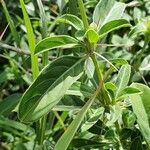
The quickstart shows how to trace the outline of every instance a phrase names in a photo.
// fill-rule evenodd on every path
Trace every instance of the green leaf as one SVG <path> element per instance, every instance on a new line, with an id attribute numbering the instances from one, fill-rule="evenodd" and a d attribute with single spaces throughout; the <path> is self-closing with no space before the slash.
<path id="1" fill-rule="evenodd" d="M 117 58 L 110 60 L 111 62 L 116 64 L 117 65 L 121 65 L 128 64 L 128 62 L 124 59 L 120 58 Z"/>
<path id="2" fill-rule="evenodd" d="M 51 64 L 44 68 L 38 77 L 35 81 L 27 90 L 23 96 L 19 106 L 19 119 L 24 122 L 30 122 L 34 121 L 38 119 L 49 112 L 61 99 L 65 94 L 67 90 L 71 87 L 71 85 L 75 82 L 81 77 L 84 66 L 84 58 L 80 59 L 79 57 L 68 56 L 64 56 L 64 57 L 59 58 L 52 62 Z"/>
<path id="3" fill-rule="evenodd" d="M 142 145 L 142 140 L 140 136 L 135 138 L 131 144 L 130 150 L 144 150 L 144 149 L 146 150 L 145 148 L 143 148 L 143 145 Z M 147 150 L 149 150 L 147 149 Z"/>
<path id="4" fill-rule="evenodd" d="M 119 94 L 128 84 L 130 78 L 131 70 L 131 66 L 127 64 L 126 64 L 122 66 L 118 74 L 117 81 L 116 79 L 116 84 L 117 88 L 115 96 L 117 98 Z"/>
<path id="5" fill-rule="evenodd" d="M 99 108 L 90 110 L 92 111 L 90 112 L 89 112 L 87 120 L 84 122 L 81 128 L 81 132 L 82 132 L 86 131 L 94 125 L 98 120 L 103 113 L 104 112 L 104 108 L 102 107 Z"/>
<path id="6" fill-rule="evenodd" d="M 37 44 L 35 48 L 35 54 L 43 53 L 44 52 L 52 49 L 59 48 L 72 48 L 78 46 L 79 46 L 79 45 L 78 41 L 74 38 L 70 36 L 64 35 L 60 35 L 56 36 L 50 37 L 44 39 Z"/>
<path id="7" fill-rule="evenodd" d="M 14 129 L 20 130 L 21 131 L 25 131 L 23 132 L 27 131 L 28 127 L 28 126 L 22 123 L 12 120 L 10 120 L 6 118 L 0 116 L 0 127 L 5 129 L 6 127 L 10 127 Z"/>
<path id="8" fill-rule="evenodd" d="M 15 94 L 11 95 L 4 99 L 0 102 L 0 115 L 7 116 L 10 114 L 13 109 L 15 109 L 15 108 L 19 102 L 19 101 L 21 98 L 21 94 Z"/>
<path id="9" fill-rule="evenodd" d="M 99 36 L 97 32 L 93 29 L 88 29 L 86 33 L 85 34 L 86 39 L 87 38 L 90 43 L 92 43 L 96 44 L 98 42 L 99 38 Z"/>
<path id="10" fill-rule="evenodd" d="M 63 15 L 56 20 L 56 22 L 60 22 L 68 24 L 72 26 L 77 30 L 83 30 L 84 28 L 82 20 L 76 16 L 71 14 L 66 14 L 64 15 Z"/>
<path id="11" fill-rule="evenodd" d="M 138 94 L 130 95 L 132 105 L 133 109 L 134 112 L 137 118 L 137 121 L 140 127 L 141 131 L 143 135 L 143 136 L 149 145 L 150 145 L 150 100 L 149 102 L 150 94 L 150 88 L 145 85 L 137 83 L 133 83 L 131 86 L 140 90 L 141 92 L 142 90 L 142 94 Z"/>
<path id="12" fill-rule="evenodd" d="M 89 109 L 95 99 L 99 92 L 98 93 L 99 89 L 98 89 L 94 94 L 87 102 L 82 108 L 79 112 L 76 117 L 72 122 L 64 133 L 60 138 L 56 144 L 55 147 L 55 149 L 60 150 L 62 150 L 62 146 L 63 148 L 63 150 L 65 150 L 67 149 L 76 132 L 79 127 L 81 123 L 84 118 L 85 115 Z"/>
<path id="13" fill-rule="evenodd" d="M 86 98 L 91 96 L 93 94 L 94 90 L 94 89 L 85 84 L 80 82 L 77 82 L 73 84 L 69 90 L 67 90 L 66 95 L 74 95 L 82 97 L 86 97 Z"/>
<path id="14" fill-rule="evenodd" d="M 118 19 L 120 20 L 116 20 L 110 21 L 105 24 L 100 28 L 99 32 L 100 38 L 101 38 L 111 32 L 118 29 L 125 27 L 130 27 L 131 26 L 129 22 L 127 20 L 123 19 Z"/>
<path id="15" fill-rule="evenodd" d="M 124 127 L 128 128 L 132 128 L 134 125 L 136 120 L 136 116 L 135 116 L 134 112 L 127 109 L 123 110 L 122 116 L 122 120 L 124 125 Z"/>
<path id="16" fill-rule="evenodd" d="M 1 73 L 0 74 L 0 85 L 5 82 L 9 80 L 8 76 L 8 72 L 4 71 Z"/>
<path id="17" fill-rule="evenodd" d="M 129 37 L 133 37 L 133 38 L 139 34 L 142 33 L 144 33 L 145 29 L 145 27 L 144 23 L 141 22 L 139 23 L 134 27 L 133 27 L 129 33 Z"/>
<path id="18" fill-rule="evenodd" d="M 96 7 L 94 11 L 93 17 L 93 21 L 97 24 L 98 30 L 105 24 L 110 21 L 118 19 L 120 19 L 122 16 L 126 6 L 126 4 L 119 2 L 114 1 L 116 0 L 100 0 Z"/>
<path id="19" fill-rule="evenodd" d="M 79 30 L 75 32 L 75 38 L 79 40 L 80 41 L 84 41 L 84 39 L 85 31 L 83 30 Z"/>
<path id="20" fill-rule="evenodd" d="M 141 92 L 139 89 L 131 87 L 127 87 L 125 88 L 121 91 L 120 92 L 118 96 L 119 97 L 125 96 L 129 96 L 131 94 L 136 94 L 136 93 L 140 94 Z"/>
<path id="21" fill-rule="evenodd" d="M 88 57 L 85 62 L 85 72 L 89 79 L 92 79 L 93 78 L 95 69 L 94 64 L 91 58 L 89 57 Z"/>
<path id="22" fill-rule="evenodd" d="M 28 41 L 31 54 L 31 59 L 32 69 L 33 77 L 35 80 L 38 75 L 39 73 L 38 63 L 38 59 L 37 56 L 34 56 L 35 42 L 36 44 L 35 39 L 35 38 L 31 23 L 30 19 L 27 13 L 24 2 L 23 0 L 20 0 L 20 2 L 23 14 L 25 24 L 27 31 L 27 37 Z"/>
<path id="23" fill-rule="evenodd" d="M 93 148 L 96 149 L 94 148 L 99 149 L 103 149 L 105 147 L 106 149 L 106 146 L 109 150 L 109 144 L 111 143 L 98 142 L 94 140 L 88 139 L 73 139 L 72 143 L 71 141 L 71 146 L 69 148 L 71 147 L 73 150 L 73 148 L 84 149 L 91 149 Z"/>
<path id="24" fill-rule="evenodd" d="M 105 87 L 107 90 L 116 91 L 117 87 L 115 86 L 116 85 L 111 82 L 106 82 L 105 85 Z"/>
<path id="25" fill-rule="evenodd" d="M 106 121 L 106 126 L 110 126 L 114 125 L 114 124 L 118 119 L 121 115 L 122 110 L 120 105 L 119 104 L 115 104 L 117 105 L 110 106 L 110 111 L 111 117 L 109 121 L 107 123 Z"/>
<path id="26" fill-rule="evenodd" d="M 129 36 L 133 37 L 138 35 L 139 34 L 144 34 L 146 42 L 149 42 L 150 40 L 150 20 L 146 19 L 148 20 L 144 20 L 144 21 L 139 23 L 133 28 L 129 34 Z"/>
<path id="27" fill-rule="evenodd" d="M 6 17 L 8 23 L 10 27 L 10 29 L 14 38 L 16 43 L 19 48 L 20 46 L 20 39 L 19 35 L 17 31 L 14 23 L 13 20 L 12 20 L 8 10 L 7 9 L 6 5 L 4 1 L 5 0 L 1 0 L 2 5 L 4 10 L 4 13 Z"/>

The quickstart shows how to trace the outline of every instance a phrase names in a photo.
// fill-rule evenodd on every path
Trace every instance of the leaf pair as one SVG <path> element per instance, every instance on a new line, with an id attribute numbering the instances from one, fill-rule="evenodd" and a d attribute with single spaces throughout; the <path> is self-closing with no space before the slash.
<path id="1" fill-rule="evenodd" d="M 100 37 L 101 38 L 110 32 L 117 29 L 124 27 L 129 27 L 131 26 L 127 20 L 123 19 L 121 19 L 123 15 L 124 11 L 126 7 L 126 4 L 119 2 L 114 1 L 116 0 L 111 0 L 103 1 L 105 0 L 100 0 L 100 1 L 97 5 L 94 11 L 93 17 L 93 21 L 97 26 L 97 30 Z"/>

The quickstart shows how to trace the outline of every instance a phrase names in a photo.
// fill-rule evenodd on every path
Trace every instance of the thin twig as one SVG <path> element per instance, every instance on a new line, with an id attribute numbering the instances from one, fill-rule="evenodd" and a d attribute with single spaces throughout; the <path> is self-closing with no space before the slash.
<path id="1" fill-rule="evenodd" d="M 0 34 L 0 39 L 1 41 L 3 37 L 9 25 L 9 23 L 5 28 L 1 35 Z"/>
<path id="2" fill-rule="evenodd" d="M 146 85 L 148 86 L 148 84 L 141 72 L 139 69 L 138 71 L 141 77 L 145 84 Z"/>
<path id="3" fill-rule="evenodd" d="M 119 70 L 107 59 L 103 56 L 99 54 L 96 52 L 94 52 L 96 55 L 108 63 L 117 71 Z"/>
<path id="4" fill-rule="evenodd" d="M 64 123 L 61 118 L 57 112 L 58 111 L 53 111 L 53 112 L 60 123 L 64 130 L 65 132 L 66 130 L 66 128 Z"/>
<path id="5" fill-rule="evenodd" d="M 124 44 L 115 44 L 117 45 L 111 44 L 97 44 L 97 46 L 108 47 L 131 47 L 131 46 Z"/>
<path id="6" fill-rule="evenodd" d="M 26 51 L 16 47 L 12 46 L 9 45 L 2 42 L 0 42 L 0 47 L 13 51 L 24 55 L 30 55 L 30 53 Z"/>
<path id="7" fill-rule="evenodd" d="M 1 47 L 8 50 L 13 51 L 20 54 L 25 55 L 26 55 L 30 56 L 30 52 L 27 51 L 13 46 L 6 44 L 0 41 L 0 47 Z M 53 60 L 57 58 L 55 56 L 51 56 L 50 55 L 49 60 Z M 41 58 L 41 56 L 38 57 Z"/>

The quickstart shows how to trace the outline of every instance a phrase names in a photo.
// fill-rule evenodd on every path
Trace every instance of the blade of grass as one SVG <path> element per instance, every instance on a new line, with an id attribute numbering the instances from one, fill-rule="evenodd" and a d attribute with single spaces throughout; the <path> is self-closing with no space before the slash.
<path id="1" fill-rule="evenodd" d="M 32 67 L 33 79 L 36 79 L 39 73 L 38 63 L 38 59 L 37 56 L 34 56 L 34 51 L 36 42 L 35 44 L 35 38 L 32 27 L 31 22 L 26 10 L 25 5 L 23 0 L 20 0 L 20 2 L 23 14 L 25 24 L 27 31 L 27 36 L 30 50 L 31 54 L 31 63 Z"/>
<path id="2" fill-rule="evenodd" d="M 6 17 L 8 23 L 12 34 L 16 43 L 17 47 L 20 47 L 20 38 L 17 31 L 16 30 L 15 24 L 14 24 L 13 20 L 12 20 L 8 10 L 4 1 L 5 0 L 1 0 L 0 3 L 1 1 L 4 11 L 4 13 Z"/>
<path id="3" fill-rule="evenodd" d="M 67 129 L 58 141 L 55 146 L 55 150 L 62 150 L 62 146 L 63 148 L 63 150 L 66 150 L 67 149 L 75 134 L 81 123 L 84 118 L 85 115 L 91 106 L 95 99 L 99 93 L 102 87 L 101 83 L 93 95 L 82 108 L 77 115 L 76 118 L 75 118 Z"/>

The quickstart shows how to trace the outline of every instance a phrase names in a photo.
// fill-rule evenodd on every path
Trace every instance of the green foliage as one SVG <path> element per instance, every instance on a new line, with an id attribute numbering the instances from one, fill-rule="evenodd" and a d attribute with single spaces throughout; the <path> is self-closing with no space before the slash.
<path id="1" fill-rule="evenodd" d="M 143 0 L 132 1 L 126 0 L 99 0 L 101 1 L 87 0 L 69 0 L 45 1 L 39 0 L 35 1 L 27 0 L 29 1 L 20 0 L 18 3 L 11 0 L 1 0 L 2 7 L 0 22 L 1 26 L 0 33 L 0 104 L 0 149 L 17 150 L 23 149 L 28 150 L 44 150 L 54 149 L 56 150 L 91 149 L 138 150 L 146 150 L 150 149 L 150 103 L 149 99 L 150 89 L 149 68 L 150 57 L 149 53 L 150 27 L 149 16 L 150 12 L 149 1 Z"/>
<path id="2" fill-rule="evenodd" d="M 62 136 L 58 141 L 55 146 L 55 149 L 60 150 L 62 149 L 62 145 L 64 150 L 66 150 L 67 149 L 72 139 L 80 125 L 86 113 L 92 104 L 96 97 L 100 89 L 98 88 L 91 98 L 87 101 L 87 102 L 79 112 L 76 117 L 70 125 Z"/>
<path id="3" fill-rule="evenodd" d="M 23 96 L 19 106 L 19 117 L 21 121 L 26 122 L 31 122 L 35 121 L 41 117 L 49 112 L 61 99 L 65 94 L 68 89 L 70 88 L 73 83 L 81 77 L 83 69 L 84 61 L 84 59 L 81 59 L 77 57 L 65 56 L 60 58 L 59 58 L 52 63 L 46 67 L 42 71 L 38 77 L 35 81 L 28 89 Z"/>
<path id="4" fill-rule="evenodd" d="M 33 75 L 34 80 L 38 75 L 39 71 L 38 64 L 38 60 L 37 56 L 34 56 L 35 42 L 35 38 L 32 27 L 29 16 L 28 15 L 26 10 L 25 5 L 23 0 L 20 0 L 20 3 L 21 5 L 24 18 L 25 25 L 27 30 L 27 37 L 31 54 L 32 69 Z"/>
<path id="5" fill-rule="evenodd" d="M 132 87 L 136 87 L 137 89 L 141 90 L 142 94 L 136 94 L 129 96 L 131 97 L 132 107 L 133 105 L 133 110 L 137 117 L 137 121 L 140 127 L 142 133 L 144 137 L 150 146 L 150 138 L 149 140 L 150 134 L 150 116 L 149 109 L 150 111 L 149 101 L 150 91 L 149 87 L 146 86 L 142 84 L 137 83 L 133 83 L 132 86 Z"/>
<path id="6" fill-rule="evenodd" d="M 93 16 L 93 20 L 97 25 L 98 30 L 105 24 L 108 22 L 113 20 L 120 19 L 122 16 L 126 6 L 125 4 L 120 2 L 116 2 L 115 0 L 110 0 L 106 1 L 100 0 L 95 9 Z"/>
<path id="7" fill-rule="evenodd" d="M 7 116 L 13 111 L 19 102 L 21 98 L 21 94 L 14 94 L 9 96 L 1 102 L 0 103 L 0 115 Z"/>
<path id="8" fill-rule="evenodd" d="M 56 20 L 56 22 L 60 22 L 68 24 L 72 26 L 77 30 L 82 30 L 84 28 L 83 25 L 82 19 L 81 21 L 77 16 L 70 14 L 66 14 L 61 16 Z"/>
<path id="9" fill-rule="evenodd" d="M 118 19 L 120 20 L 116 20 L 110 21 L 103 25 L 99 31 L 100 37 L 102 37 L 109 33 L 110 32 L 115 31 L 113 30 L 119 29 L 123 27 L 130 27 L 131 26 L 128 21 L 123 19 Z"/>
<path id="10" fill-rule="evenodd" d="M 120 70 L 118 74 L 118 76 L 116 82 L 117 89 L 115 95 L 117 98 L 119 94 L 126 86 L 127 86 L 130 78 L 131 70 L 131 66 L 127 64 L 125 65 L 123 65 Z"/>
<path id="11" fill-rule="evenodd" d="M 37 44 L 35 48 L 35 52 L 34 53 L 36 54 L 47 51 L 52 49 L 61 48 L 72 48 L 76 46 L 79 46 L 79 42 L 75 39 L 69 36 L 63 35 L 59 35 L 61 36 L 55 36 L 46 38 L 41 41 Z"/>

